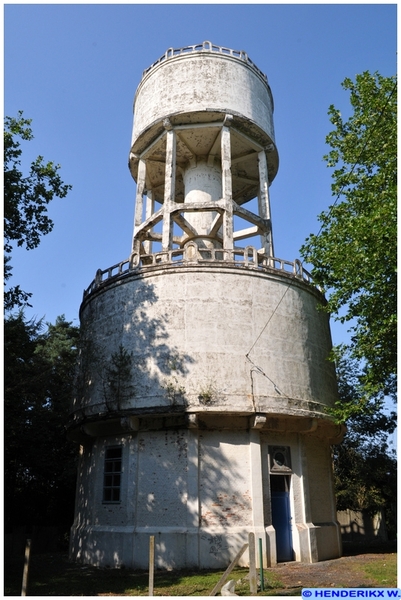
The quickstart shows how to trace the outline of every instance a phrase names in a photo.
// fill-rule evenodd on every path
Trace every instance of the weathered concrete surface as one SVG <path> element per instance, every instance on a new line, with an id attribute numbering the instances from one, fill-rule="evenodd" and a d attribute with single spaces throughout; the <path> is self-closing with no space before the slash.
<path id="1" fill-rule="evenodd" d="M 331 344 L 328 316 L 317 308 L 324 298 L 312 285 L 299 260 L 292 263 L 274 258 L 270 210 L 269 186 L 277 172 L 278 158 L 274 141 L 272 96 L 266 78 L 244 53 L 206 44 L 169 51 L 144 74 L 135 98 L 135 119 L 129 165 L 137 186 L 132 253 L 129 259 L 98 273 L 85 293 L 80 312 L 82 331 L 77 391 L 68 428 L 70 437 L 81 444 L 75 519 L 71 532 L 71 559 L 98 565 L 148 567 L 149 535 L 155 536 L 157 568 L 223 568 L 229 564 L 252 532 L 262 542 L 265 567 L 284 559 L 280 541 L 290 536 L 290 559 L 311 563 L 341 555 L 340 529 L 336 519 L 331 472 L 330 444 L 340 442 L 343 431 L 326 414 L 337 398 L 334 368 L 328 360 Z M 284 533 L 278 520 L 277 498 L 285 499 Z M 242 205 L 257 196 L 259 215 L 249 212 Z M 262 249 L 236 243 L 259 235 Z M 251 225 L 235 231 L 234 217 Z M 240 563 L 246 566 L 249 555 L 245 552 Z"/>
<path id="2" fill-rule="evenodd" d="M 324 417 L 325 407 L 332 405 L 336 398 L 336 383 L 333 365 L 328 360 L 331 344 L 328 316 L 317 308 L 322 299 L 313 288 L 296 279 L 262 272 L 213 266 L 161 268 L 126 277 L 92 295 L 84 304 L 81 313 L 83 336 L 90 342 L 92 361 L 87 353 L 87 385 L 82 399 L 76 399 L 75 410 L 92 406 L 97 410 L 107 399 L 105 388 L 109 363 L 121 344 L 132 356 L 132 367 L 125 394 L 121 394 L 119 407 L 114 399 L 109 399 L 108 409 L 130 410 L 132 414 L 181 408 L 186 411 L 246 413 L 265 412 L 275 414 Z"/>
<path id="3" fill-rule="evenodd" d="M 140 431 L 129 436 L 98 438 L 93 445 L 82 450 L 78 477 L 79 499 L 71 539 L 71 553 L 76 560 L 99 565 L 147 567 L 149 536 L 154 534 L 156 542 L 156 565 L 161 568 L 199 567 L 204 568 L 223 568 L 229 564 L 243 544 L 248 541 L 248 533 L 253 530 L 256 539 L 262 539 L 266 566 L 276 563 L 275 533 L 271 523 L 270 494 L 267 458 L 269 445 L 283 442 L 283 436 L 269 432 L 202 430 L 178 430 Z M 313 469 L 326 470 L 330 452 L 327 442 L 320 438 L 295 433 L 285 435 L 285 443 L 291 447 L 292 465 L 291 505 L 294 517 L 292 532 L 295 561 L 312 562 L 340 556 L 340 549 L 335 510 L 332 501 L 332 488 L 327 485 L 327 478 L 316 478 L 315 486 L 310 486 L 308 467 L 313 450 Z M 123 481 L 120 504 L 102 504 L 102 471 L 95 466 L 103 462 L 105 447 L 123 443 Z M 247 565 L 248 555 L 247 551 L 241 560 L 242 565 Z"/>
<path id="4" fill-rule="evenodd" d="M 188 122 L 204 122 L 208 116 L 207 112 L 228 113 L 242 116 L 259 127 L 268 137 L 270 142 L 274 141 L 273 110 L 273 101 L 268 84 L 245 62 L 233 57 L 215 53 L 202 52 L 173 57 L 151 70 L 142 80 L 136 92 L 134 108 L 136 116 L 132 138 L 133 153 L 137 151 L 137 141 L 143 132 L 155 123 L 173 115 L 190 113 L 202 113 L 192 118 Z"/>
<path id="5" fill-rule="evenodd" d="M 310 285 L 281 276 L 235 269 L 198 266 L 191 268 L 159 269 L 124 279 L 95 293 L 84 303 L 81 315 L 83 330 L 95 359 L 86 376 L 88 383 L 83 400 L 76 400 L 75 410 L 94 443 L 83 447 L 78 489 L 78 506 L 72 534 L 72 556 L 85 562 L 146 568 L 148 535 L 156 535 L 157 566 L 169 568 L 187 566 L 210 567 L 227 566 L 252 530 L 263 540 L 266 564 L 276 564 L 276 534 L 271 522 L 269 482 L 268 445 L 283 444 L 290 448 L 292 459 L 291 491 L 292 535 L 295 560 L 314 562 L 341 555 L 341 543 L 332 489 L 329 439 L 337 433 L 324 411 L 337 397 L 332 365 L 327 360 L 331 340 L 326 315 L 316 307 L 321 298 Z M 117 505 L 102 504 L 104 447 L 118 443 L 124 446 L 124 472 L 121 502 Z M 109 360 L 122 344 L 133 356 L 132 376 L 120 398 L 109 398 L 105 389 Z M 113 439 L 113 415 L 131 415 L 128 435 Z M 251 363 L 245 356 L 271 317 L 270 323 L 250 353 Z"/>
<path id="6" fill-rule="evenodd" d="M 211 159 L 220 157 L 218 136 L 223 123 L 228 120 L 232 130 L 230 154 L 234 162 L 231 169 L 233 198 L 241 204 L 256 196 L 258 192 L 258 152 L 266 150 L 269 182 L 273 181 L 278 169 L 278 157 L 275 141 L 273 121 L 273 98 L 266 78 L 250 61 L 218 51 L 202 51 L 182 53 L 169 57 L 152 68 L 143 78 L 136 92 L 134 106 L 135 115 L 129 165 L 134 179 L 138 181 L 138 166 L 141 159 L 147 160 L 147 183 L 155 199 L 164 203 L 165 167 L 167 163 L 165 152 L 165 127 L 177 130 L 177 172 L 174 179 L 176 203 L 184 201 L 184 184 L 182 175 L 195 157 Z"/>

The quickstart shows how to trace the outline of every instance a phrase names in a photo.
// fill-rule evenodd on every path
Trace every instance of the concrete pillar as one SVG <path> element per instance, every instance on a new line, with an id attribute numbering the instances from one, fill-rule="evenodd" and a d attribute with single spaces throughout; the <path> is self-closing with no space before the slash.
<path id="1" fill-rule="evenodd" d="M 171 214 L 171 210 L 174 204 L 175 194 L 176 160 L 176 135 L 168 120 L 166 120 L 165 125 L 167 130 L 166 135 L 166 149 L 165 172 L 164 210 L 162 237 L 162 250 L 167 251 L 172 249 L 173 229 L 173 222 Z"/>
<path id="2" fill-rule="evenodd" d="M 195 566 L 199 566 L 199 538 L 198 534 L 200 510 L 199 509 L 199 493 L 198 489 L 199 483 L 199 450 L 198 429 L 188 428 L 188 468 L 187 491 L 187 539 L 187 559 L 188 565 Z"/>
<path id="3" fill-rule="evenodd" d="M 134 231 L 133 238 L 132 251 L 140 253 L 140 241 L 135 238 L 137 232 L 137 228 L 142 224 L 143 210 L 143 198 L 145 189 L 146 173 L 146 163 L 144 159 L 140 159 L 138 165 L 138 174 L 137 181 L 136 200 L 134 222 Z"/>
<path id="4" fill-rule="evenodd" d="M 250 434 L 250 461 L 252 494 L 252 505 L 253 521 L 256 546 L 258 548 L 258 540 L 262 538 L 264 563 L 264 567 L 268 566 L 266 542 L 263 494 L 262 458 L 261 447 L 260 431 L 255 429 L 251 429 Z M 259 557 L 258 549 L 256 551 L 256 556 Z M 257 562 L 260 560 L 257 557 Z"/>
<path id="5" fill-rule="evenodd" d="M 150 218 L 154 212 L 154 205 L 153 192 L 150 190 L 147 191 L 145 210 L 145 218 L 146 220 Z M 151 254 L 152 252 L 152 241 L 148 240 L 147 240 L 143 242 L 144 249 L 146 254 Z"/>
<path id="6" fill-rule="evenodd" d="M 199 204 L 203 203 L 205 207 L 212 202 L 216 202 L 221 198 L 222 190 L 222 177 L 220 165 L 214 165 L 213 160 L 210 160 L 194 157 L 190 164 L 183 172 L 183 178 L 185 189 L 185 204 Z M 211 229 L 217 213 L 214 211 L 203 211 L 200 209 L 195 212 L 187 212 L 185 216 L 186 220 L 197 234 L 197 242 L 200 247 L 217 247 L 217 240 L 213 241 L 209 239 L 202 239 L 203 236 L 209 237 Z"/>
<path id="7" fill-rule="evenodd" d="M 307 455 L 304 439 L 301 435 L 299 441 L 302 475 L 302 498 L 304 509 L 304 522 L 299 529 L 299 535 L 301 559 L 302 562 L 306 562 L 313 563 L 318 561 L 318 552 L 315 532 L 312 520 L 312 514 L 310 500 L 309 479 Z"/>
<path id="8" fill-rule="evenodd" d="M 226 249 L 233 249 L 233 217 L 232 194 L 231 156 L 231 136 L 229 126 L 225 125 L 222 127 L 221 138 L 221 150 L 222 172 L 222 195 L 225 207 L 223 222 L 223 247 Z M 232 118 L 231 115 L 227 115 L 226 122 L 229 123 L 229 119 Z"/>
<path id="9" fill-rule="evenodd" d="M 259 182 L 258 203 L 259 214 L 262 218 L 270 221 L 270 227 L 269 232 L 261 236 L 261 245 L 264 249 L 267 256 L 274 256 L 270 205 L 269 191 L 268 170 L 266 155 L 264 150 L 258 153 Z"/>

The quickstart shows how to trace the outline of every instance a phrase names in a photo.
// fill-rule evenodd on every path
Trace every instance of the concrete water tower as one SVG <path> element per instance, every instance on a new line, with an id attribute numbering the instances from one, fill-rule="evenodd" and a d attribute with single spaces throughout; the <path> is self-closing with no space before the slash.
<path id="1" fill-rule="evenodd" d="M 133 242 L 129 259 L 99 272 L 85 292 L 81 307 L 82 343 L 77 392 L 68 428 L 71 438 L 80 443 L 76 514 L 71 534 L 71 558 L 90 564 L 147 568 L 150 534 L 156 537 L 156 566 L 170 568 L 215 568 L 227 566 L 252 531 L 262 540 L 265 566 L 288 560 L 311 562 L 338 557 L 342 550 L 333 492 L 330 444 L 340 442 L 342 433 L 325 412 L 336 400 L 336 382 L 333 366 L 327 359 L 331 346 L 328 316 L 317 308 L 324 299 L 298 260 L 291 262 L 274 257 L 269 189 L 279 167 L 273 124 L 273 99 L 267 79 L 245 53 L 206 43 L 168 51 L 145 71 L 134 98 L 134 125 L 128 165 L 137 184 Z"/>

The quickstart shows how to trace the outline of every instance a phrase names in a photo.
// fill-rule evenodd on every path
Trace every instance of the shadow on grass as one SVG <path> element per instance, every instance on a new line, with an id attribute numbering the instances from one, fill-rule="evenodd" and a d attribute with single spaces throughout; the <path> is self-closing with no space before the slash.
<path id="1" fill-rule="evenodd" d="M 79 565 L 69 562 L 67 555 L 63 554 L 40 554 L 32 556 L 30 565 L 27 596 L 72 596 L 76 595 L 93 596 L 109 593 L 119 595 L 129 594 L 134 596 L 147 591 L 148 579 L 147 574 L 120 569 L 99 569 L 95 567 Z M 23 560 L 17 560 L 15 558 L 6 560 L 4 577 L 5 585 L 4 596 L 21 595 L 21 589 L 23 566 Z"/>
<path id="2" fill-rule="evenodd" d="M 69 562 L 67 554 L 56 553 L 52 554 L 32 554 L 31 559 L 27 596 L 148 596 L 148 573 L 143 571 L 135 571 L 127 569 L 117 569 L 99 568 Z M 156 571 L 154 581 L 154 596 L 207 596 L 220 578 L 224 571 L 177 570 L 179 571 Z M 20 596 L 21 590 L 24 556 L 19 557 L 6 557 L 4 576 L 5 587 L 4 596 Z M 257 593 L 262 596 L 287 595 L 300 596 L 302 587 L 293 587 L 285 589 L 280 580 L 280 573 L 275 573 L 270 568 L 265 574 L 265 591 Z M 379 545 L 358 544 L 348 545 L 344 544 L 344 556 L 353 556 L 396 552 L 396 542 Z M 229 577 L 236 581 L 236 593 L 241 596 L 249 596 L 248 569 L 235 569 Z M 386 586 L 382 579 L 378 579 L 379 584 Z"/>
<path id="3" fill-rule="evenodd" d="M 134 571 L 127 569 L 118 569 L 98 568 L 69 562 L 67 554 L 41 554 L 32 557 L 30 565 L 27 596 L 96 596 L 119 595 L 148 596 L 148 573 L 143 571 Z M 202 596 L 208 595 L 210 591 L 219 580 L 224 571 L 156 571 L 154 579 L 154 595 L 161 596 L 165 595 Z M 4 575 L 5 585 L 4 596 L 16 596 L 21 594 L 21 589 L 23 566 L 23 558 L 9 558 L 6 562 Z M 232 575 L 233 579 L 244 579 L 249 570 L 244 569 L 237 569 Z M 242 581 L 242 587 L 246 587 L 246 596 L 249 591 L 249 583 Z"/>

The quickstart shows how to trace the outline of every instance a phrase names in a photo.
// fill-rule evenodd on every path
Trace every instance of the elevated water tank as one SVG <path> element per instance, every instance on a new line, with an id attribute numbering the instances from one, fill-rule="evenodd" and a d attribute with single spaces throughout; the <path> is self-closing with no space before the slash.
<path id="1" fill-rule="evenodd" d="M 343 429 L 334 423 L 327 411 L 337 399 L 335 371 L 329 359 L 331 340 L 327 314 L 318 307 L 326 301 L 299 260 L 289 261 L 274 256 L 269 188 L 277 172 L 278 162 L 273 126 L 273 100 L 266 76 L 255 66 L 246 53 L 206 43 L 168 51 L 145 72 L 135 95 L 133 132 L 129 166 L 137 185 L 133 236 L 130 256 L 111 267 L 99 270 L 84 294 L 80 312 L 82 334 L 77 392 L 68 426 L 69 436 L 80 444 L 76 513 L 71 533 L 71 558 L 90 564 L 147 568 L 149 535 L 156 536 L 156 566 L 170 568 L 226 568 L 251 533 L 262 540 L 264 566 L 290 560 L 309 562 L 337 557 L 341 554 L 340 528 L 337 522 L 332 479 L 331 444 L 341 441 Z M 249 554 L 245 552 L 240 561 L 248 565 Z"/>

